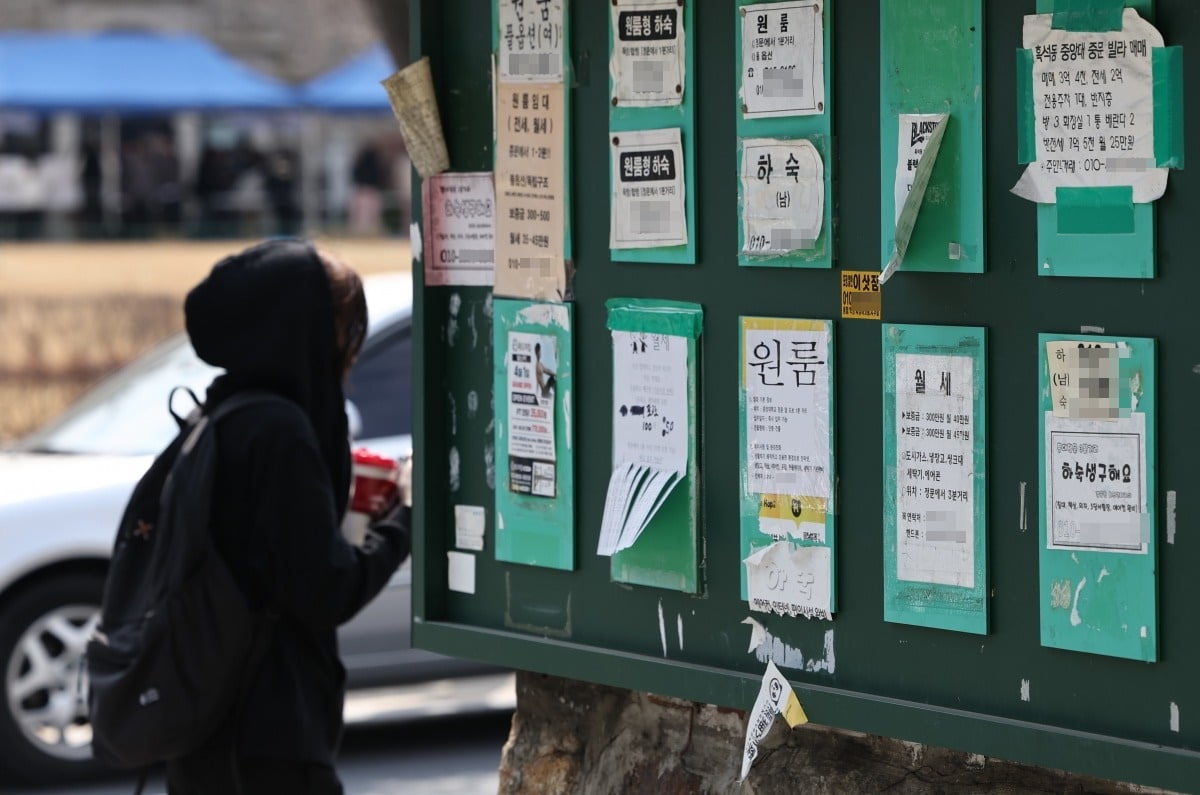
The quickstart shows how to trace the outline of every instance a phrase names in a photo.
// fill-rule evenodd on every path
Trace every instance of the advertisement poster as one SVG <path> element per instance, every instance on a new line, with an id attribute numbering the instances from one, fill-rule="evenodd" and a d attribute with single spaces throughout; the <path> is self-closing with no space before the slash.
<path id="1" fill-rule="evenodd" d="M 511 331 L 508 336 L 508 363 L 509 430 L 508 441 L 510 489 L 515 492 L 543 497 L 556 497 L 555 405 L 557 357 L 555 336 Z"/>
<path id="2" fill-rule="evenodd" d="M 824 113 L 824 40 L 822 2 L 776 2 L 746 6 L 741 9 L 742 72 L 741 81 L 743 117 L 760 118 L 784 116 L 815 115 Z"/>
<path id="3" fill-rule="evenodd" d="M 684 245 L 688 243 L 684 193 L 683 160 L 680 128 L 623 132 L 612 133 L 613 165 L 610 233 L 610 249 L 645 248 Z"/>
<path id="4" fill-rule="evenodd" d="M 686 39 L 684 33 L 683 6 L 675 0 L 663 2 L 614 2 L 612 10 L 613 48 L 610 68 L 614 90 L 614 106 L 646 107 L 680 105 L 685 88 L 684 48 Z"/>
<path id="5" fill-rule="evenodd" d="M 742 147 L 743 252 L 752 254 L 769 255 L 813 248 L 820 234 L 824 215 L 824 167 L 819 153 L 810 141 L 767 139 L 744 139 Z"/>

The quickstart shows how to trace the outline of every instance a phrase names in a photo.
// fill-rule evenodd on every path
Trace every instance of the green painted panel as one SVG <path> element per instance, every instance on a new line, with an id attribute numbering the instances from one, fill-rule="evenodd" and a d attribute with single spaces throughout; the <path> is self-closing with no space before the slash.
<path id="1" fill-rule="evenodd" d="M 688 407 L 687 428 L 688 450 L 685 476 L 665 500 L 632 546 L 613 555 L 611 562 L 612 579 L 617 582 L 695 593 L 700 590 L 701 545 L 699 536 L 698 393 L 700 354 L 699 338 L 702 330 L 703 311 L 699 305 L 684 302 L 629 299 L 611 299 L 607 302 L 610 330 L 650 335 L 665 335 L 685 339 L 687 346 L 687 381 Z"/>
<path id="2" fill-rule="evenodd" d="M 1179 169 L 1184 168 L 1184 105 L 1183 50 L 1181 46 L 1156 48 L 1152 49 L 1153 91 L 1153 100 L 1156 111 L 1154 130 L 1155 158 L 1157 166 Z"/>
<path id="3" fill-rule="evenodd" d="M 730 172 L 736 178 L 738 202 L 737 215 L 740 222 L 746 201 L 745 192 L 741 177 L 743 168 L 743 142 L 750 139 L 806 140 L 815 148 L 823 164 L 823 207 L 820 233 L 809 247 L 784 254 L 764 255 L 748 253 L 743 225 L 737 224 L 738 264 L 742 266 L 792 268 L 831 268 L 836 254 L 836 157 L 833 145 L 832 120 L 836 99 L 832 76 L 834 11 L 840 0 L 807 0 L 764 3 L 757 0 L 735 0 L 732 26 L 734 51 L 733 74 L 736 86 L 733 111 L 736 119 L 736 160 Z M 742 87 L 742 75 L 745 70 L 766 68 L 764 64 L 744 63 L 743 29 L 758 31 L 758 13 L 769 12 L 763 20 L 766 31 L 773 22 L 776 35 L 795 34 L 796 27 L 780 32 L 781 14 L 789 13 L 792 27 L 796 25 L 798 14 L 815 14 L 814 8 L 820 12 L 823 61 L 824 98 L 818 113 L 807 115 L 770 116 L 747 116 Z"/>
<path id="4" fill-rule="evenodd" d="M 922 4 L 919 14 L 907 0 L 880 0 L 880 103 L 879 126 L 880 166 L 880 269 L 891 259 L 894 250 L 897 214 L 896 184 L 900 136 L 911 134 L 900 129 L 901 114 L 950 114 L 949 122 L 900 272 L 925 271 L 980 273 L 985 269 L 984 224 L 984 25 L 982 0 L 931 0 Z"/>
<path id="5" fill-rule="evenodd" d="M 1135 227 L 1133 192 L 1131 186 L 1112 186 L 1089 188 L 1071 188 L 1059 187 L 1056 192 L 1056 204 L 1058 215 L 1058 235 L 1124 234 L 1133 234 Z"/>
<path id="6" fill-rule="evenodd" d="M 741 593 L 753 612 L 830 619 L 837 608 L 837 514 L 833 492 L 836 481 L 834 327 L 833 321 L 741 316 L 738 329 L 741 377 L 739 384 L 740 460 Z M 749 591 L 746 559 L 782 541 L 787 544 L 785 561 L 764 561 L 781 569 L 783 573 L 767 572 L 767 590 L 774 591 L 764 603 L 755 604 Z"/>
<path id="7" fill-rule="evenodd" d="M 1038 338 L 1040 519 L 1039 594 L 1042 645 L 1151 662 L 1158 660 L 1156 406 L 1155 340 L 1145 338 L 1041 333 Z"/>
<path id="8" fill-rule="evenodd" d="M 1059 206 L 1052 204 L 1037 204 L 1038 271 L 1039 276 L 1082 276 L 1112 278 L 1153 278 L 1155 274 L 1154 239 L 1155 213 L 1153 204 L 1132 204 L 1133 231 L 1129 233 L 1083 234 L 1062 231 Z"/>
<path id="9" fill-rule="evenodd" d="M 681 101 L 679 105 L 641 107 L 620 105 L 610 99 L 609 129 L 612 134 L 626 131 L 677 128 L 681 131 L 683 162 L 684 203 L 688 245 L 632 249 L 609 249 L 612 261 L 681 264 L 695 264 L 697 260 L 696 202 L 698 188 L 695 155 L 697 149 L 695 115 L 697 92 L 695 81 L 695 59 L 696 41 L 694 29 L 698 22 L 693 11 L 693 0 L 681 0 L 678 6 L 684 37 L 684 82 L 681 86 Z M 608 51 L 610 58 L 615 43 L 613 26 L 617 24 L 622 8 L 613 2 L 610 18 L 606 27 L 608 31 Z M 608 84 L 610 95 L 615 97 L 615 85 L 610 71 Z M 608 184 L 612 191 L 612 169 L 610 165 Z M 637 5 L 649 7 L 651 3 Z"/>
<path id="10" fill-rule="evenodd" d="M 884 616 L 887 621 L 980 634 L 988 632 L 987 499 L 987 362 L 986 329 L 978 328 L 883 324 L 883 382 Z"/>
<path id="11" fill-rule="evenodd" d="M 497 560 L 568 570 L 575 568 L 574 474 L 573 369 L 572 308 L 570 304 L 540 304 L 527 301 L 496 299 L 493 304 L 495 379 L 493 394 L 500 399 L 494 416 L 496 469 L 495 531 Z M 546 418 L 530 417 L 529 411 L 545 412 L 548 406 L 554 458 L 546 456 L 544 432 L 519 433 L 514 440 L 513 421 L 515 413 L 524 425 L 545 423 Z M 525 389 L 511 387 L 516 381 L 525 381 Z"/>

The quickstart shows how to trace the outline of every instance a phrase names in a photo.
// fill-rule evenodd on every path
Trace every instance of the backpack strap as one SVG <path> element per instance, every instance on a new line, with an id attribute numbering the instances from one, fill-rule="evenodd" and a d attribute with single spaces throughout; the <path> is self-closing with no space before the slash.
<path id="1" fill-rule="evenodd" d="M 202 407 L 202 403 L 191 388 L 183 385 L 177 385 L 171 389 L 168 395 L 167 407 L 169 412 L 181 430 L 198 418 L 198 410 Z M 175 393 L 182 391 L 191 397 L 194 405 L 192 410 L 186 415 L 182 417 L 175 411 L 174 404 Z"/>

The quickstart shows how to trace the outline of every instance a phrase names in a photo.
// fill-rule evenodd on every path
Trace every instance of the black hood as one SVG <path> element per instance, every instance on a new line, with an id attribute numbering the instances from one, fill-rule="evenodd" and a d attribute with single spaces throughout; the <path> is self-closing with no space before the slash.
<path id="1" fill-rule="evenodd" d="M 234 392 L 253 388 L 274 392 L 298 404 L 309 417 L 331 477 L 339 514 L 344 510 L 350 475 L 347 423 L 337 348 L 330 284 L 322 262 L 309 244 L 294 240 L 276 240 L 260 244 L 220 261 L 206 278 L 188 294 L 185 304 L 186 330 L 199 358 L 226 371 L 208 388 L 206 404 L 210 409 Z"/>

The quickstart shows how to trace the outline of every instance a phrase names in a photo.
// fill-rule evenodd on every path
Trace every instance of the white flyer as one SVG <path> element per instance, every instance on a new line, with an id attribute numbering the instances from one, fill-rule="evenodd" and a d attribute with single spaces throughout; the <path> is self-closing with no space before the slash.
<path id="1" fill-rule="evenodd" d="M 748 118 L 803 115 L 818 115 L 824 112 L 825 87 L 824 83 L 823 2 L 809 0 L 802 2 L 772 2 L 741 7 L 741 94 L 743 117 Z"/>
<path id="2" fill-rule="evenodd" d="M 757 612 L 775 613 L 792 617 L 814 618 L 828 620 L 832 618 L 831 604 L 831 551 L 829 547 L 811 546 L 794 548 L 789 541 L 778 541 L 753 553 L 743 561 L 747 572 L 747 593 L 750 609 Z"/>
<path id="3" fill-rule="evenodd" d="M 508 370 L 508 422 L 509 488 L 513 492 L 551 498 L 556 496 L 555 400 L 556 396 L 557 342 L 555 336 L 521 332 L 509 332 L 507 356 Z"/>
<path id="4" fill-rule="evenodd" d="M 828 354 L 830 332 L 823 330 L 782 329 L 772 330 L 746 328 L 743 337 L 744 382 L 746 391 L 747 489 L 749 493 L 795 495 L 831 498 L 829 424 L 830 386 Z"/>
<path id="5" fill-rule="evenodd" d="M 1045 343 L 1053 411 L 1054 417 L 1080 419 L 1116 419 L 1121 415 L 1120 396 L 1120 359 L 1130 355 L 1128 345 L 1111 342 L 1088 342 L 1059 340 Z"/>
<path id="6" fill-rule="evenodd" d="M 918 166 L 926 147 L 939 123 L 946 118 L 946 114 L 900 114 L 899 121 L 897 164 L 894 191 L 895 220 L 898 225 L 906 201 L 914 183 Z"/>
<path id="7" fill-rule="evenodd" d="M 494 283 L 495 261 L 495 193 L 491 172 L 444 172 L 427 178 L 423 184 L 425 231 L 425 277 L 427 286 L 463 285 L 468 286 L 489 286 Z"/>
<path id="8" fill-rule="evenodd" d="M 680 128 L 669 128 L 656 130 L 611 132 L 612 162 L 612 192 L 610 230 L 610 247 L 614 249 L 629 249 L 684 245 L 688 243 L 685 203 L 684 168 Z"/>
<path id="9" fill-rule="evenodd" d="M 564 26 L 563 0 L 498 0 L 498 26 L 499 40 L 498 51 L 499 79 L 503 82 L 561 82 L 564 78 L 563 64 L 565 31 Z"/>
<path id="10" fill-rule="evenodd" d="M 787 724 L 791 727 L 807 723 L 808 719 L 787 679 L 782 675 L 773 661 L 769 661 L 755 702 L 749 715 L 739 782 L 745 779 L 758 753 L 758 744 L 765 738 L 777 715 L 782 714 Z"/>
<path id="11" fill-rule="evenodd" d="M 680 105 L 685 90 L 684 31 L 683 6 L 674 0 L 660 0 L 656 2 L 614 2 L 611 13 L 613 46 L 610 63 L 614 106 L 643 107 Z"/>
<path id="12" fill-rule="evenodd" d="M 759 138 L 743 140 L 741 172 L 743 207 L 743 251 L 752 254 L 770 255 L 814 248 L 822 226 L 824 215 L 824 167 L 820 154 L 812 143 L 805 139 L 786 140 Z"/>
<path id="13" fill-rule="evenodd" d="M 975 584 L 974 441 L 974 360 L 968 356 L 932 354 L 897 353 L 895 374 L 897 579 L 973 588 Z"/>
<path id="14" fill-rule="evenodd" d="M 1083 549 L 1146 554 L 1150 532 L 1146 472 L 1145 415 L 1140 413 L 1114 420 L 1080 420 L 1055 417 L 1053 412 L 1045 412 L 1047 548 L 1071 550 Z"/>
<path id="15" fill-rule="evenodd" d="M 613 331 L 613 472 L 609 485 L 602 519 L 598 555 L 609 555 L 632 546 L 670 494 L 683 478 L 687 467 L 689 410 L 688 391 L 687 337 L 622 331 Z"/>
<path id="16" fill-rule="evenodd" d="M 1124 8 L 1121 30 L 1102 32 L 1080 32 L 1052 28 L 1053 14 L 1029 15 L 1024 18 L 1023 47 L 1033 52 L 1033 104 L 1035 161 L 1029 164 L 1012 191 L 1020 197 L 1039 203 L 1055 203 L 1058 187 L 1132 186 L 1134 203 L 1153 202 L 1164 193 L 1169 169 L 1157 167 L 1154 148 L 1154 119 L 1152 49 L 1165 46 L 1162 35 L 1133 9 Z"/>

